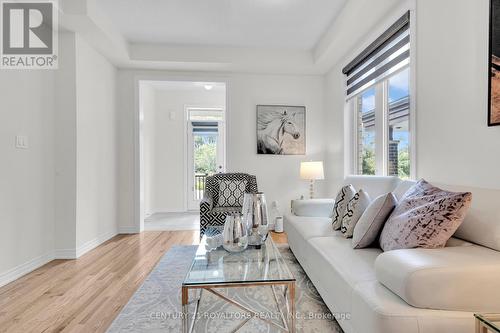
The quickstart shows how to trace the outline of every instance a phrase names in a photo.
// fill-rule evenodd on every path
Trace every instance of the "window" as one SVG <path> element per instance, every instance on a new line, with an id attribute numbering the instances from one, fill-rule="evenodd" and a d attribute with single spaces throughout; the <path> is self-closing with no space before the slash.
<path id="1" fill-rule="evenodd" d="M 356 97 L 358 129 L 358 136 L 357 140 L 358 144 L 358 149 L 357 153 L 358 161 L 358 174 L 369 175 L 376 175 L 375 144 L 375 95 L 375 88 L 371 88 Z"/>
<path id="2" fill-rule="evenodd" d="M 388 116 L 388 153 L 387 155 L 388 175 L 395 175 L 405 179 L 410 177 L 410 153 L 409 100 L 409 68 L 407 68 L 388 79 L 388 106 L 389 111 Z"/>
<path id="3" fill-rule="evenodd" d="M 352 168 L 351 172 L 362 175 L 394 175 L 404 179 L 409 178 L 412 173 L 411 166 L 411 155 L 412 143 L 410 116 L 410 50 L 409 13 L 407 13 L 349 64 L 342 70 L 347 77 L 347 88 L 348 111 L 352 117 L 353 128 L 351 146 L 352 162 Z"/>

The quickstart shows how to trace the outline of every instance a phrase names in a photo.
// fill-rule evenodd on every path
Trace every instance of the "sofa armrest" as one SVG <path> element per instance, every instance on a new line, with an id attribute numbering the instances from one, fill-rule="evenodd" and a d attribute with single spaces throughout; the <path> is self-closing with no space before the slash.
<path id="1" fill-rule="evenodd" d="M 213 198 L 205 193 L 205 194 L 201 201 L 200 202 L 200 211 L 201 213 L 205 213 L 211 211 L 213 208 Z"/>
<path id="2" fill-rule="evenodd" d="M 292 214 L 297 216 L 314 217 L 331 217 L 333 209 L 334 203 L 334 199 L 307 199 L 303 200 L 292 200 L 291 209 Z"/>

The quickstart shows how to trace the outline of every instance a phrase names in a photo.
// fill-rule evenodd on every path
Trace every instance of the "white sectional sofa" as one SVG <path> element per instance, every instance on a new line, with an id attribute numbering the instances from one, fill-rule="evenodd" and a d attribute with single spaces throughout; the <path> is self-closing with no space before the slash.
<path id="1" fill-rule="evenodd" d="M 473 312 L 500 313 L 500 190 L 491 190 L 434 184 L 445 189 L 460 191 L 469 191 L 473 193 L 472 205 L 464 222 L 444 249 L 411 249 L 383 252 L 378 248 L 352 249 L 351 241 L 332 229 L 330 217 L 334 201 L 328 199 L 295 201 L 292 207 L 292 213 L 285 216 L 285 229 L 291 249 L 331 311 L 340 317 L 339 322 L 346 333 L 423 333 L 446 332 L 465 333 L 474 332 Z M 345 179 L 345 183 L 368 192 L 372 199 L 387 192 L 393 192 L 399 199 L 413 183 L 393 177 L 351 176 Z"/>

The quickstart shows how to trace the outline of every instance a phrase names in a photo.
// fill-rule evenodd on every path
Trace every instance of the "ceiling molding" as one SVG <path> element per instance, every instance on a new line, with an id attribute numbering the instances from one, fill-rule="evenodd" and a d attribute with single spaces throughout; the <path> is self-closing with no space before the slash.
<path id="1" fill-rule="evenodd" d="M 118 63 L 129 58 L 128 43 L 105 16 L 98 11 L 94 0 L 61 0 L 59 10 L 59 21 L 60 27 L 64 30 L 71 31 L 77 33 L 87 41 L 91 45 L 113 63 Z"/>
<path id="2" fill-rule="evenodd" d="M 160 44 L 132 44 L 129 46 L 130 52 L 130 60 L 138 63 L 157 62 L 167 64 L 206 65 L 213 69 L 228 71 L 240 71 L 279 73 L 288 73 L 292 72 L 305 74 L 309 73 L 313 73 L 317 74 L 311 52 L 307 51 L 273 49 L 222 47 L 188 46 L 180 46 Z"/>

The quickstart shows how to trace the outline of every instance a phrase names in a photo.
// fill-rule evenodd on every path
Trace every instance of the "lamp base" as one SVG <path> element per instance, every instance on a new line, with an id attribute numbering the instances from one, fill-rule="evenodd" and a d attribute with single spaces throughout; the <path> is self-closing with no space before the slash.
<path id="1" fill-rule="evenodd" d="M 314 180 L 310 180 L 309 192 L 310 198 L 311 199 L 315 198 L 314 197 Z"/>

